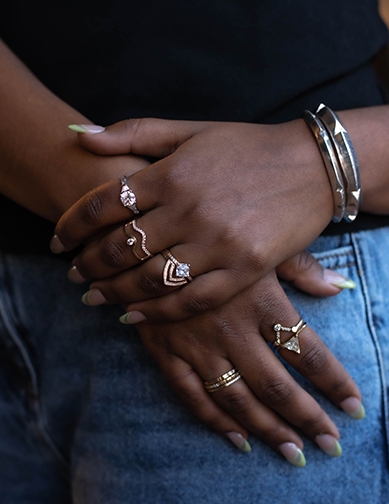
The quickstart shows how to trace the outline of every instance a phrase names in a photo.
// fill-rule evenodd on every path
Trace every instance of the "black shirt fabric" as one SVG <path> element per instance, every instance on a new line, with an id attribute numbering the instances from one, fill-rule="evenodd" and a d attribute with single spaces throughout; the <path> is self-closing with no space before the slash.
<path id="1" fill-rule="evenodd" d="M 314 110 L 321 101 L 335 110 L 383 104 L 384 98 L 370 61 L 387 42 L 387 31 L 377 12 L 377 3 L 373 0 L 328 0 L 319 3 L 308 0 L 196 0 L 189 2 L 178 0 L 164 2 L 152 0 L 134 1 L 112 0 L 104 3 L 78 0 L 48 2 L 39 0 L 32 2 L 14 0 L 2 5 L 0 13 L 0 36 L 45 84 L 65 101 L 98 124 L 107 125 L 125 118 L 150 116 L 163 118 L 278 123 L 300 117 L 304 109 Z M 2 216 L 0 244 L 4 249 L 45 252 L 54 226 L 3 197 L 0 202 Z M 326 232 L 334 234 L 389 225 L 389 218 L 361 214 L 353 224 L 330 226 Z M 22 221 L 24 233 L 16 232 Z"/>

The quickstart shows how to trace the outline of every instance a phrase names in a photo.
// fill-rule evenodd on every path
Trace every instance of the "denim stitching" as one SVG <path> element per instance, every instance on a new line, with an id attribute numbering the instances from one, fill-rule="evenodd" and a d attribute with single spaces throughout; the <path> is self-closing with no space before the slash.
<path id="1" fill-rule="evenodd" d="M 342 265 L 338 265 L 328 268 L 333 270 L 335 269 L 338 269 L 347 267 L 356 266 L 356 262 L 354 262 L 356 261 L 352 262 Z"/>
<path id="2" fill-rule="evenodd" d="M 37 376 L 27 349 L 24 344 L 22 339 L 19 335 L 14 322 L 8 314 L 13 314 L 12 304 L 7 292 L 0 290 L 0 315 L 2 318 L 9 335 L 19 351 L 32 380 L 34 393 L 36 397 L 39 397 L 39 389 Z M 40 401 L 37 399 L 34 403 L 34 407 L 38 429 L 43 439 L 47 444 L 54 455 L 63 467 L 68 471 L 69 465 L 66 459 L 57 447 L 51 438 L 44 423 Z M 3 264 L 6 262 L 2 256 Z M 9 306 L 9 309 L 6 308 L 5 303 Z"/>
<path id="3" fill-rule="evenodd" d="M 351 233 L 351 241 L 354 247 L 359 276 L 361 281 L 362 290 L 362 294 L 365 300 L 366 315 L 369 329 L 375 349 L 376 349 L 377 359 L 380 374 L 381 390 L 383 407 L 385 438 L 386 438 L 387 460 L 389 463 L 389 438 L 388 415 L 388 407 L 386 393 L 386 380 L 384 370 L 383 360 L 378 335 L 377 335 L 371 308 L 371 301 L 369 295 L 365 273 L 363 267 L 361 254 L 359 249 L 357 236 Z"/>
<path id="4" fill-rule="evenodd" d="M 317 260 L 321 261 L 324 260 L 331 258 L 335 258 L 343 256 L 350 255 L 351 251 L 346 251 L 348 252 L 344 252 L 337 254 L 333 254 L 321 257 Z"/>

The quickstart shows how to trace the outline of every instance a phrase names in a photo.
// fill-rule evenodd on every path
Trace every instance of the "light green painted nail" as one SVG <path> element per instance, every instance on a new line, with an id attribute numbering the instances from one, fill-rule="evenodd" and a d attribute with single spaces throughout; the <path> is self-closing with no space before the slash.
<path id="1" fill-rule="evenodd" d="M 88 297 L 89 297 L 89 293 L 91 291 L 89 291 L 85 293 L 84 293 L 81 299 L 81 300 L 84 304 L 89 306 Z"/>
<path id="2" fill-rule="evenodd" d="M 68 126 L 69 129 L 76 132 L 86 134 L 96 134 L 105 131 L 105 128 L 101 126 L 95 125 L 75 124 L 73 124 Z"/>
<path id="3" fill-rule="evenodd" d="M 323 434 L 316 436 L 315 440 L 319 447 L 327 454 L 333 457 L 340 457 L 342 453 L 342 449 L 340 444 L 333 435 L 326 434 Z"/>
<path id="4" fill-rule="evenodd" d="M 356 414 L 352 415 L 354 419 L 360 420 L 365 418 L 365 409 L 363 405 L 361 403 L 361 406 L 359 414 Z"/>
<path id="5" fill-rule="evenodd" d="M 349 279 L 345 279 L 345 281 L 337 283 L 338 284 L 334 285 L 342 289 L 353 289 L 356 287 L 356 283 L 353 281 Z"/>
<path id="6" fill-rule="evenodd" d="M 288 461 L 292 464 L 298 467 L 305 467 L 306 461 L 304 454 L 301 449 L 300 449 L 293 443 L 286 442 L 280 445 L 279 449 L 286 459 Z"/>
<path id="7" fill-rule="evenodd" d="M 119 321 L 124 324 L 128 324 L 131 322 L 128 322 L 129 317 L 130 313 L 126 313 L 120 317 L 119 320 Z"/>
<path id="8" fill-rule="evenodd" d="M 359 399 L 355 397 L 349 397 L 341 402 L 339 405 L 343 410 L 353 418 L 359 420 L 363 419 L 365 416 L 365 409 L 363 405 Z"/>
<path id="9" fill-rule="evenodd" d="M 335 446 L 332 450 L 325 452 L 328 454 L 333 457 L 340 457 L 342 454 L 342 449 L 340 444 L 336 439 L 335 442 Z"/>
<path id="10" fill-rule="evenodd" d="M 226 437 L 229 438 L 232 443 L 238 448 L 242 451 L 247 453 L 251 451 L 251 447 L 248 441 L 239 433 L 232 431 L 226 433 Z"/>
<path id="11" fill-rule="evenodd" d="M 329 284 L 341 289 L 353 289 L 356 287 L 356 283 L 343 275 L 335 271 L 328 269 L 324 269 L 323 274 L 324 280 Z"/>

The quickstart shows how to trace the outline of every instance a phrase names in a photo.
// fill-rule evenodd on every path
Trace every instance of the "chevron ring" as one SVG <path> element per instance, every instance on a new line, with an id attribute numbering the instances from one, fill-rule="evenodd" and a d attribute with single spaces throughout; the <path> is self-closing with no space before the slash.
<path id="1" fill-rule="evenodd" d="M 294 326 L 290 328 L 284 327 L 280 324 L 274 325 L 273 330 L 275 331 L 276 335 L 274 346 L 278 348 L 281 347 L 294 352 L 300 355 L 300 350 L 299 335 L 303 329 L 308 325 L 301 318 L 298 323 Z M 293 333 L 291 337 L 284 342 L 281 341 L 281 332 L 289 332 Z"/>
<path id="2" fill-rule="evenodd" d="M 180 263 L 171 253 L 167 248 L 161 252 L 166 261 L 163 272 L 163 279 L 164 285 L 169 286 L 183 286 L 194 279 L 190 276 L 190 264 Z"/>

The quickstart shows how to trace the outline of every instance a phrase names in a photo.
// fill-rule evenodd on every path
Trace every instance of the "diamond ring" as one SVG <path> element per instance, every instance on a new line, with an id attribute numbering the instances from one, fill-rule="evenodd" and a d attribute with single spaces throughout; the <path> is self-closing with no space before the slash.
<path id="1" fill-rule="evenodd" d="M 123 206 L 124 206 L 130 209 L 134 214 L 138 214 L 139 213 L 139 209 L 137 207 L 136 202 L 136 198 L 135 194 L 130 188 L 127 183 L 127 178 L 125 175 L 121 180 L 121 185 L 120 200 Z"/>
<path id="2" fill-rule="evenodd" d="M 163 281 L 166 286 L 179 286 L 184 285 L 193 280 L 193 279 L 190 275 L 190 264 L 184 263 L 180 263 L 171 253 L 168 249 L 164 249 L 161 253 L 166 260 L 163 272 Z"/>
<path id="3" fill-rule="evenodd" d="M 300 355 L 299 335 L 303 329 L 308 325 L 301 318 L 298 323 L 294 326 L 290 327 L 284 327 L 279 323 L 274 325 L 273 329 L 276 334 L 276 338 L 274 344 L 275 347 L 281 347 L 294 352 Z M 281 341 L 281 332 L 289 332 L 293 333 L 291 337 L 284 342 Z"/>

